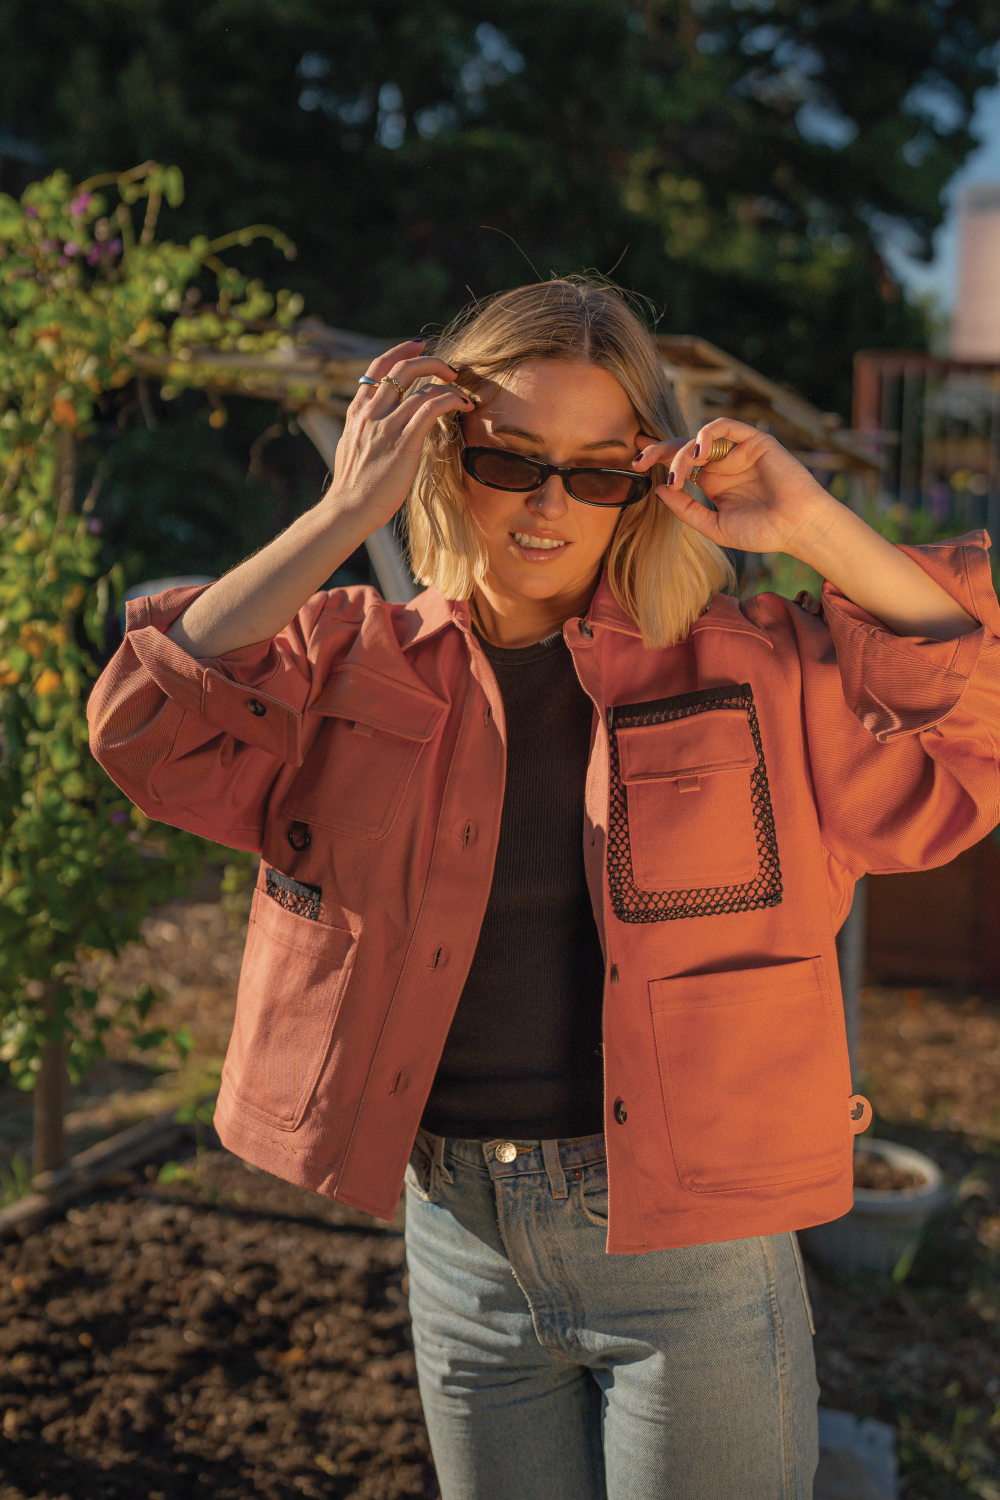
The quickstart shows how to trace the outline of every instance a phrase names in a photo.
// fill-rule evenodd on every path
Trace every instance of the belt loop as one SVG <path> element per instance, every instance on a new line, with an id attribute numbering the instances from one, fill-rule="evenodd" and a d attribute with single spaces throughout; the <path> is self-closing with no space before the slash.
<path id="1" fill-rule="evenodd" d="M 542 1140 L 542 1147 L 543 1160 L 554 1198 L 559 1199 L 569 1198 L 565 1175 L 560 1161 L 557 1140 Z"/>
<path id="2" fill-rule="evenodd" d="M 432 1168 L 446 1184 L 453 1184 L 454 1180 L 452 1172 L 444 1165 L 445 1136 L 436 1136 L 435 1141 Z"/>

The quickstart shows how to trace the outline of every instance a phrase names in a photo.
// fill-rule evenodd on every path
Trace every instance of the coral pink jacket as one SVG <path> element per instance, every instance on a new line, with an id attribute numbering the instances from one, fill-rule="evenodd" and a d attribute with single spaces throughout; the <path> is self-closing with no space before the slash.
<path id="1" fill-rule="evenodd" d="M 585 865 L 606 961 L 604 1040 L 607 1151 L 610 1183 L 609 1252 L 637 1252 L 796 1229 L 842 1215 L 852 1205 L 851 1140 L 871 1114 L 851 1092 L 834 938 L 862 872 L 914 870 L 941 864 L 1000 824 L 997 741 L 1000 730 L 1000 617 L 982 532 L 957 541 L 907 550 L 982 626 L 953 642 L 898 638 L 827 585 L 821 617 L 771 594 L 742 603 L 719 595 L 679 646 L 648 650 L 602 581 L 587 615 L 563 627 L 583 687 L 595 705 L 585 813 Z M 262 855 L 216 1122 L 224 1144 L 259 1167 L 387 1219 L 393 1213 L 416 1129 L 472 958 L 491 885 L 505 779 L 505 720 L 496 682 L 470 628 L 468 607 L 428 590 L 409 605 L 388 605 L 369 587 L 315 594 L 278 638 L 210 660 L 194 660 L 163 634 L 199 592 L 185 587 L 129 604 L 127 638 L 93 690 L 89 708 L 94 753 L 122 789 L 151 817 Z"/>

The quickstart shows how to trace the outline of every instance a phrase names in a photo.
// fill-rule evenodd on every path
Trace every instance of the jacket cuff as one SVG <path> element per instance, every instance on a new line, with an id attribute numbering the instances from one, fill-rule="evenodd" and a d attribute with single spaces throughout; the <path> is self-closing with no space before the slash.
<path id="1" fill-rule="evenodd" d="M 902 546 L 898 549 L 914 559 L 980 626 L 950 641 L 898 636 L 828 583 L 823 586 L 824 613 L 833 638 L 846 701 L 863 725 L 882 743 L 921 732 L 943 721 L 958 704 L 975 670 L 985 642 L 1000 636 L 1000 607 L 992 583 L 986 531 L 979 530 L 959 538 L 923 546 Z"/>
<path id="2" fill-rule="evenodd" d="M 266 641 L 214 658 L 195 659 L 164 634 L 208 585 L 175 587 L 159 595 L 127 601 L 126 638 L 143 669 L 166 696 L 239 741 L 259 748 L 287 764 L 301 765 L 301 714 L 266 688 L 281 672 L 283 662 L 273 642 Z"/>

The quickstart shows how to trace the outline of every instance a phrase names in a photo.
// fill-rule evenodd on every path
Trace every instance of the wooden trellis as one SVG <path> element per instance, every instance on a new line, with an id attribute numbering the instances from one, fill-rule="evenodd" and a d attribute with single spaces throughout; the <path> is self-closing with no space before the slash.
<path id="1" fill-rule="evenodd" d="M 237 351 L 197 350 L 184 360 L 162 356 L 139 356 L 141 373 L 169 382 L 171 376 L 189 381 L 194 369 L 200 383 L 218 392 L 281 402 L 292 413 L 331 468 L 347 407 L 357 390 L 357 381 L 374 357 L 399 340 L 381 340 L 327 326 L 317 319 L 303 319 L 286 345 L 265 356 L 246 356 Z M 727 415 L 772 433 L 815 473 L 848 473 L 856 493 L 867 490 L 877 474 L 877 465 L 839 421 L 697 336 L 658 336 L 657 346 L 690 430 L 717 416 Z M 393 602 L 405 602 L 417 592 L 392 526 L 381 527 L 365 544 L 383 596 Z"/>

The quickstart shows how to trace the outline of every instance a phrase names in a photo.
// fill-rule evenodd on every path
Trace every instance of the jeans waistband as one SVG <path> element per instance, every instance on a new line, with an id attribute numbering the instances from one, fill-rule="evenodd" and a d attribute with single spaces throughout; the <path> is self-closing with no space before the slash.
<path id="1" fill-rule="evenodd" d="M 607 1156 L 604 1133 L 582 1137 L 554 1140 L 532 1140 L 498 1137 L 490 1140 L 447 1138 L 434 1135 L 422 1128 L 418 1131 L 416 1142 L 448 1177 L 445 1160 L 475 1167 L 496 1179 L 542 1173 L 547 1173 L 555 1195 L 562 1198 L 566 1193 L 564 1174 L 578 1168 L 603 1162 Z M 510 1146 L 516 1147 L 516 1156 L 507 1162 L 501 1158 L 510 1154 Z"/>

